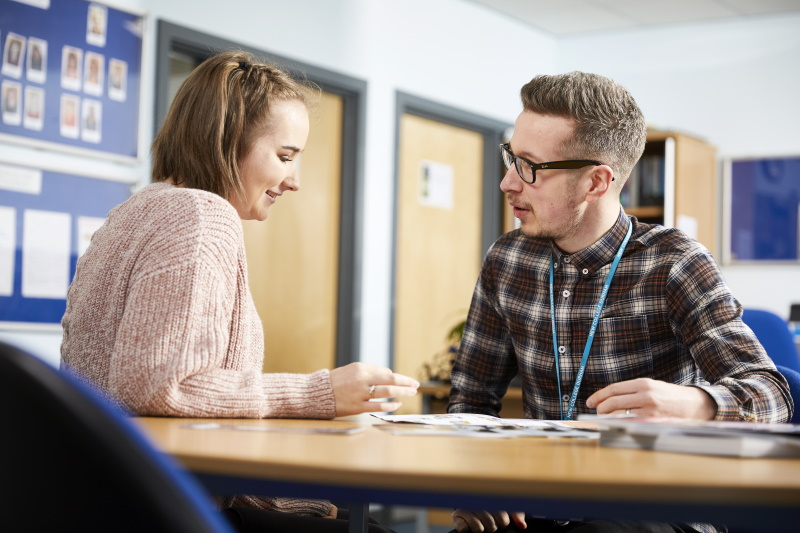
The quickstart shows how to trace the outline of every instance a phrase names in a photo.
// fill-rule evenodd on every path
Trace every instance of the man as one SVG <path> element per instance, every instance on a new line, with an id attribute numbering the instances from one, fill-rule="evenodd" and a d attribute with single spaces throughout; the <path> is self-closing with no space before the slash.
<path id="1" fill-rule="evenodd" d="M 459 353 L 453 369 L 449 412 L 470 412 L 497 415 L 510 380 L 518 374 L 522 381 L 525 417 L 541 419 L 575 419 L 579 413 L 631 413 L 643 416 L 668 416 L 712 420 L 788 421 L 793 409 L 788 386 L 750 330 L 741 321 L 742 306 L 732 296 L 708 250 L 678 230 L 638 222 L 624 213 L 619 202 L 620 192 L 645 146 L 646 120 L 628 91 L 611 80 L 594 74 L 576 73 L 536 77 L 520 90 L 524 109 L 517 119 L 510 143 L 500 147 L 508 170 L 500 185 L 522 227 L 501 237 L 487 253 L 476 287 Z M 452 521 L 459 531 L 493 531 L 508 525 L 533 531 L 644 531 L 715 531 L 708 525 L 675 526 L 667 524 L 574 523 L 563 525 L 526 519 L 523 513 L 455 510 Z"/>

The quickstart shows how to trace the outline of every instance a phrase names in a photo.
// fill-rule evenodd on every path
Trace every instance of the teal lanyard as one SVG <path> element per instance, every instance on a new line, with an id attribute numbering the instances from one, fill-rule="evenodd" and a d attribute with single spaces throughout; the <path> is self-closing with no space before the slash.
<path id="1" fill-rule="evenodd" d="M 605 282 L 599 299 L 596 305 L 591 327 L 588 335 L 579 370 L 576 377 L 572 393 L 570 398 L 566 418 L 563 412 L 559 359 L 554 301 L 554 264 L 552 254 L 550 259 L 549 282 L 550 307 L 556 375 L 557 379 L 560 416 L 561 420 L 571 420 L 582 380 L 585 372 L 589 354 L 602 310 L 614 275 L 632 232 L 632 224 L 629 220 L 626 234 L 615 256 Z"/>

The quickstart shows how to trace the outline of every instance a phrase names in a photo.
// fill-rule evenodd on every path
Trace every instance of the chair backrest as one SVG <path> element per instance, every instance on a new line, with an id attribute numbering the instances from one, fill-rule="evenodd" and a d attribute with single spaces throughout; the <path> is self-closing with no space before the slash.
<path id="1" fill-rule="evenodd" d="M 790 391 L 794 404 L 794 412 L 790 422 L 796 424 L 800 424 L 800 372 L 790 368 L 780 365 L 776 365 L 778 371 L 782 373 L 786 379 L 789 385 Z"/>
<path id="2" fill-rule="evenodd" d="M 0 342 L 0 427 L 0 529 L 8 531 L 116 531 L 230 533 L 232 529 L 218 512 L 214 511 L 210 497 L 190 475 L 180 469 L 173 461 L 154 449 L 127 417 L 88 386 L 22 350 Z"/>
<path id="3" fill-rule="evenodd" d="M 745 309 L 742 316 L 743 321 L 751 328 L 775 364 L 790 368 L 800 372 L 800 357 L 787 321 L 774 313 L 769 311 L 754 309 Z"/>

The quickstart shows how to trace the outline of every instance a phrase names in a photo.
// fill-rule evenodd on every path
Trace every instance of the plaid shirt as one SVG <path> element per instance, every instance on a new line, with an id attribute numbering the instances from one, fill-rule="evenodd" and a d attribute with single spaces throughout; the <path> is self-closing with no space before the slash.
<path id="1" fill-rule="evenodd" d="M 592 345 L 573 415 L 596 412 L 586 407 L 586 399 L 593 393 L 616 382 L 644 377 L 682 385 L 702 387 L 718 404 L 716 419 L 773 422 L 789 421 L 793 407 L 788 386 L 750 329 L 741 320 L 742 307 L 732 295 L 709 251 L 677 229 L 641 223 L 631 216 L 634 230 L 612 281 Z M 622 210 L 613 228 L 596 243 L 572 255 L 561 253 L 550 240 L 529 238 L 517 230 L 502 236 L 489 250 L 476 286 L 459 354 L 453 368 L 449 412 L 470 412 L 497 415 L 510 382 L 518 373 L 522 382 L 525 417 L 537 419 L 560 419 L 560 405 L 566 411 L 596 306 L 612 261 L 626 233 L 628 218 Z M 559 400 L 552 335 L 549 293 L 549 268 L 551 255 L 555 261 L 554 294 L 562 396 Z"/>

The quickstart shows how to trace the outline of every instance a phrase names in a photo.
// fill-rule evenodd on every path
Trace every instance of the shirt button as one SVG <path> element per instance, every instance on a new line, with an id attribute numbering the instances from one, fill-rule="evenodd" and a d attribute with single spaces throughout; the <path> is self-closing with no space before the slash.
<path id="1" fill-rule="evenodd" d="M 589 273 L 589 270 L 585 268 L 582 271 L 583 274 L 586 275 Z"/>
<path id="2" fill-rule="evenodd" d="M 570 291 L 566 290 L 564 290 L 563 293 L 562 292 L 564 298 L 568 298 L 570 295 Z"/>
<path id="3" fill-rule="evenodd" d="M 566 347 L 562 345 L 563 346 L 559 346 L 558 350 L 560 354 L 562 354 L 566 352 Z"/>
<path id="4" fill-rule="evenodd" d="M 563 259 L 563 260 L 565 263 L 569 263 L 571 262 L 571 258 L 569 256 L 565 256 Z"/>
<path id="5" fill-rule="evenodd" d="M 562 400 L 565 402 L 568 402 L 569 400 L 569 395 L 566 395 L 566 394 L 562 396 Z"/>

